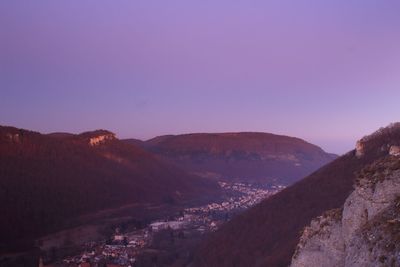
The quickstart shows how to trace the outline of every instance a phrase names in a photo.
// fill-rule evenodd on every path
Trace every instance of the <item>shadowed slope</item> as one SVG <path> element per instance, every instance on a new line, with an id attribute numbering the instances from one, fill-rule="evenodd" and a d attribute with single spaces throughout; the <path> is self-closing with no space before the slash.
<path id="1" fill-rule="evenodd" d="M 360 171 L 363 167 L 388 153 L 389 145 L 400 143 L 400 127 L 381 131 L 376 135 L 371 134 L 372 138 L 362 138 L 364 156 L 355 157 L 355 151 L 352 151 L 320 169 L 306 178 L 268 199 L 241 215 L 235 218 L 209 237 L 202 245 L 196 258 L 195 266 L 266 266 L 271 267 L 280 266 L 285 267 L 289 265 L 303 227 L 309 224 L 312 218 L 316 217 L 326 210 L 341 207 L 352 189 L 355 178 L 355 172 Z"/>
<path id="2" fill-rule="evenodd" d="M 0 127 L 0 203 L 0 213 L 2 217 L 0 224 L 0 242 L 6 249 L 10 242 L 21 238 L 28 240 L 41 234 L 57 230 L 73 217 L 85 213 L 130 203 L 177 203 L 184 200 L 205 198 L 204 196 L 216 196 L 220 192 L 217 184 L 209 180 L 191 175 L 175 167 L 161 161 L 149 153 L 138 147 L 120 141 L 110 132 L 102 130 L 76 135 L 65 134 L 45 135 L 25 130 L 8 127 Z"/>

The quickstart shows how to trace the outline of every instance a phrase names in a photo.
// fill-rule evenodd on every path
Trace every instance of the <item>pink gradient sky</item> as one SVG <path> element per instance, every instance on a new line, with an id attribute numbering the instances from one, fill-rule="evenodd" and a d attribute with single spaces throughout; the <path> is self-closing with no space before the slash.
<path id="1" fill-rule="evenodd" d="M 161 134 L 194 132 L 263 131 L 300 137 L 318 145 L 330 152 L 342 153 L 352 149 L 355 141 L 363 135 L 400 118 L 400 1 L 357 0 L 315 1 L 310 0 L 282 1 L 37 1 L 23 1 L 5 0 L 0 2 L 0 123 L 45 132 L 61 131 L 76 132 L 99 128 L 112 130 L 122 137 L 150 138 Z"/>

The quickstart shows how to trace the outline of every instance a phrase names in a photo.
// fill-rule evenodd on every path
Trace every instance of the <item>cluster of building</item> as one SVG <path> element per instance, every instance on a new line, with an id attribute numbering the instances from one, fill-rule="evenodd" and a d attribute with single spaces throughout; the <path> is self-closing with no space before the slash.
<path id="1" fill-rule="evenodd" d="M 74 266 L 83 267 L 101 267 L 105 266 L 110 267 L 131 267 L 135 266 L 136 258 L 139 253 L 143 249 L 149 244 L 151 236 L 149 229 L 142 229 L 129 233 L 121 233 L 117 230 L 113 236 L 111 241 L 91 242 L 85 244 L 82 248 L 83 252 L 79 255 L 65 258 L 62 262 L 56 265 L 66 267 Z"/>
<path id="2" fill-rule="evenodd" d="M 237 183 L 219 182 L 219 185 L 226 191 L 239 193 L 234 196 L 228 198 L 224 201 L 220 203 L 211 203 L 207 205 L 199 207 L 189 208 L 184 211 L 191 213 L 196 213 L 198 212 L 207 213 L 211 211 L 227 211 L 227 212 L 239 209 L 246 209 L 258 203 L 262 200 L 276 193 L 285 188 L 285 186 L 281 185 L 274 185 L 266 187 L 255 186 L 251 184 Z"/>
<path id="3" fill-rule="evenodd" d="M 117 230 L 114 235 L 111 242 L 93 242 L 86 244 L 81 255 L 64 259 L 62 266 L 79 266 L 83 267 L 90 266 L 113 266 L 134 267 L 138 255 L 151 245 L 152 240 L 155 234 L 163 230 L 182 231 L 196 231 L 203 233 L 214 231 L 222 224 L 230 218 L 229 214 L 246 209 L 258 203 L 263 199 L 272 195 L 286 187 L 281 185 L 267 186 L 262 187 L 249 184 L 237 183 L 219 182 L 220 186 L 229 196 L 224 201 L 212 203 L 198 207 L 187 208 L 177 216 L 171 220 L 158 220 L 151 223 L 145 228 L 128 233 L 121 233 Z"/>

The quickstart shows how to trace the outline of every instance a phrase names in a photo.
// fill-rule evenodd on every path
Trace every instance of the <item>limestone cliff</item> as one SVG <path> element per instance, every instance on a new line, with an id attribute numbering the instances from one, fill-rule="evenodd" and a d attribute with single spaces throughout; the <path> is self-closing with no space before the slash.
<path id="1" fill-rule="evenodd" d="M 108 141 L 115 140 L 117 139 L 115 134 L 109 131 L 105 130 L 98 130 L 89 132 L 82 133 L 78 136 L 82 138 L 91 146 L 95 146 L 106 143 Z"/>
<path id="2" fill-rule="evenodd" d="M 347 199 L 342 210 L 332 210 L 313 220 L 304 230 L 296 251 L 292 259 L 291 267 L 323 267 L 376 266 L 400 266 L 400 159 L 397 152 L 397 148 L 390 148 L 387 155 L 370 165 L 365 167 L 358 175 L 354 190 Z"/>
<path id="3" fill-rule="evenodd" d="M 342 236 L 342 229 L 341 225 L 342 211 L 341 209 L 334 209 L 326 212 L 322 215 L 314 219 L 309 226 L 304 229 L 297 249 L 293 258 L 292 266 L 344 266 L 344 244 Z"/>
<path id="4" fill-rule="evenodd" d="M 89 139 L 89 143 L 91 146 L 98 145 L 105 142 L 107 140 L 111 140 L 115 139 L 115 135 L 113 134 L 104 134 L 106 135 L 101 135 L 94 137 L 93 137 Z"/>
<path id="5" fill-rule="evenodd" d="M 400 155 L 400 121 L 395 123 L 390 123 L 387 127 L 383 127 L 371 134 L 364 137 L 357 141 L 355 148 L 355 154 L 359 159 L 369 153 L 374 153 L 378 152 L 385 153 L 389 153 L 393 155 L 396 154 Z M 381 145 L 381 140 L 391 140 L 387 143 Z"/>

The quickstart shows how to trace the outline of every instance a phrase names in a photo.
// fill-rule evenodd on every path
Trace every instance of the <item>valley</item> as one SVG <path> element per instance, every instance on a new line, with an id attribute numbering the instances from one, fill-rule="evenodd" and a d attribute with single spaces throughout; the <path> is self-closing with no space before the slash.
<path id="1" fill-rule="evenodd" d="M 52 1 L 46 0 L 24 1 L 2 0 L 0 7 L 0 267 L 400 267 L 400 124 L 399 120 L 400 108 L 400 1 L 355 0 L 321 1 L 310 0 L 228 1 Z"/>
<path id="2" fill-rule="evenodd" d="M 223 195 L 220 201 L 212 202 L 204 205 L 187 207 L 178 212 L 171 210 L 172 213 L 140 225 L 133 223 L 116 224 L 112 233 L 96 241 L 88 241 L 73 249 L 80 252 L 79 253 L 54 260 L 54 253 L 49 250 L 45 253 L 44 262 L 52 262 L 52 266 L 63 267 L 89 263 L 93 266 L 102 266 L 106 264 L 114 264 L 118 266 L 149 266 L 147 264 L 170 265 L 176 262 L 187 264 L 191 261 L 194 247 L 209 233 L 215 231 L 224 223 L 228 221 L 234 216 L 255 205 L 264 199 L 275 194 L 285 188 L 285 185 L 235 183 L 219 182 Z"/>
<path id="3" fill-rule="evenodd" d="M 316 146 L 298 138 L 266 133 L 224 133 L 194 134 L 157 137 L 147 141 L 118 139 L 114 133 L 106 130 L 96 130 L 78 134 L 62 133 L 45 134 L 3 125 L 0 129 L 0 170 L 2 174 L 0 185 L 1 212 L 6 220 L 0 221 L 0 266 L 37 266 L 40 257 L 44 263 L 58 266 L 80 264 L 90 261 L 96 265 L 107 263 L 128 266 L 134 263 L 138 266 L 150 266 L 155 264 L 183 266 L 199 259 L 202 244 L 227 225 L 241 217 L 259 203 L 300 179 L 304 175 L 312 172 L 337 157 Z"/>

